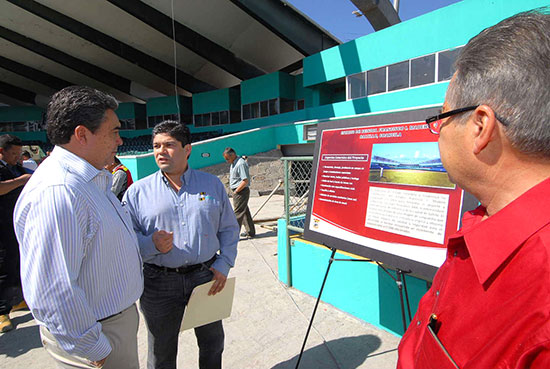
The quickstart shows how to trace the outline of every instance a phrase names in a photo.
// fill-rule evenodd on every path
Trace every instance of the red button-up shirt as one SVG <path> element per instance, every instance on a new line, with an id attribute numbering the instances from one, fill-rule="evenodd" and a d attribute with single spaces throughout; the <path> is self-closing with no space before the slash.
<path id="1" fill-rule="evenodd" d="M 550 178 L 529 190 L 497 213 L 482 221 L 486 209 L 480 207 L 464 216 L 461 230 L 448 239 L 446 260 L 436 275 L 431 288 L 421 300 L 416 314 L 399 346 L 398 369 L 444 369 L 457 367 L 462 369 L 525 368 L 550 368 Z"/>

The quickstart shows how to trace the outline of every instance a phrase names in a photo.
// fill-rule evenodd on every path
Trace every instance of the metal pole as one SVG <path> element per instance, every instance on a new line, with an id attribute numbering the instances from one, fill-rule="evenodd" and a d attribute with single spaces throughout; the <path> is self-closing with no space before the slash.
<path id="1" fill-rule="evenodd" d="M 289 227 L 290 222 L 289 207 L 289 161 L 285 159 L 284 172 L 284 195 L 285 216 L 286 246 L 287 282 L 288 287 L 292 286 L 291 260 L 291 253 Z"/>
<path id="2" fill-rule="evenodd" d="M 277 185 L 272 191 L 268 197 L 264 202 L 258 209 L 254 214 L 254 215 L 252 216 L 253 220 L 260 211 L 272 197 L 277 190 L 279 189 L 283 182 L 284 181 L 280 180 L 279 181 Z"/>
<path id="3" fill-rule="evenodd" d="M 400 301 L 401 307 L 402 317 L 403 329 L 404 333 L 407 329 L 407 324 L 405 314 L 405 310 L 403 294 L 402 274 L 401 270 L 397 269 L 396 273 L 397 279 L 396 277 L 396 282 L 399 292 Z"/>
<path id="4" fill-rule="evenodd" d="M 308 336 L 312 326 L 313 322 L 321 297 L 333 260 L 334 262 L 334 257 L 337 250 L 333 247 L 332 252 L 326 272 L 319 293 L 309 324 L 300 353 L 295 369 L 298 369 L 307 341 Z"/>
<path id="5" fill-rule="evenodd" d="M 396 11 L 396 13 L 399 13 L 400 0 L 394 0 L 393 4 L 394 8 Z"/>

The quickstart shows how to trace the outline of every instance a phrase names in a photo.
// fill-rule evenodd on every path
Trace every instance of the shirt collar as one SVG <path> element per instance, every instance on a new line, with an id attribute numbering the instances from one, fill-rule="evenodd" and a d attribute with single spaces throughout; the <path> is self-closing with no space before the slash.
<path id="1" fill-rule="evenodd" d="M 85 182 L 89 182 L 99 174 L 103 171 L 96 168 L 83 158 L 60 146 L 55 146 L 50 156 L 60 163 L 60 165 L 70 172 L 82 178 Z"/>
<path id="2" fill-rule="evenodd" d="M 180 178 L 181 178 L 182 182 L 182 186 L 188 185 L 191 177 L 191 175 L 192 169 L 188 166 L 187 170 L 186 170 Z M 163 170 L 160 170 L 157 172 L 163 182 L 169 187 L 171 187 L 171 186 L 168 180 L 162 171 Z"/>
<path id="3" fill-rule="evenodd" d="M 183 174 L 181 178 L 182 180 L 183 185 L 186 185 L 190 183 L 191 173 L 191 168 L 188 166 L 186 171 Z"/>
<path id="4" fill-rule="evenodd" d="M 531 236 L 544 226 L 550 223 L 550 216 L 548 200 L 550 193 L 550 178 L 533 187 L 495 214 L 482 221 L 486 209 L 481 206 L 471 212 L 466 213 L 463 218 L 463 226 L 460 231 L 449 239 L 449 252 L 463 239 L 472 260 L 478 279 L 481 284 L 485 283 L 500 266 Z"/>

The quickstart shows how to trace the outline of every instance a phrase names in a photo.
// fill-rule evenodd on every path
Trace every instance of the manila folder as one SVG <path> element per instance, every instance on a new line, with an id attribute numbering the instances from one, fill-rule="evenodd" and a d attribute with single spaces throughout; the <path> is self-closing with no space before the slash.
<path id="1" fill-rule="evenodd" d="M 180 331 L 202 326 L 213 322 L 227 318 L 231 315 L 235 286 L 235 277 L 227 279 L 224 289 L 215 295 L 209 296 L 208 292 L 211 288 L 214 282 L 213 281 L 197 286 L 193 291 L 186 307 Z"/>

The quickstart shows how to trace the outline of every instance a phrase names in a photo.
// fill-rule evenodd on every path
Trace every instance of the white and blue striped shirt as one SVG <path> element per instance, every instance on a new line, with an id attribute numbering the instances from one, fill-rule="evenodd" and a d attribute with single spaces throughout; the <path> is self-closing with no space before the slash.
<path id="1" fill-rule="evenodd" d="M 105 358 L 111 351 L 110 343 L 101 330 L 101 324 L 97 321 L 130 307 L 141 295 L 143 288 L 142 262 L 137 241 L 130 218 L 111 191 L 112 175 L 105 170 L 98 170 L 85 160 L 63 148 L 56 146 L 51 155 L 35 172 L 25 187 L 16 205 L 14 213 L 14 222 L 21 253 L 21 274 L 24 296 L 36 320 L 50 331 L 66 352 L 95 361 Z"/>

